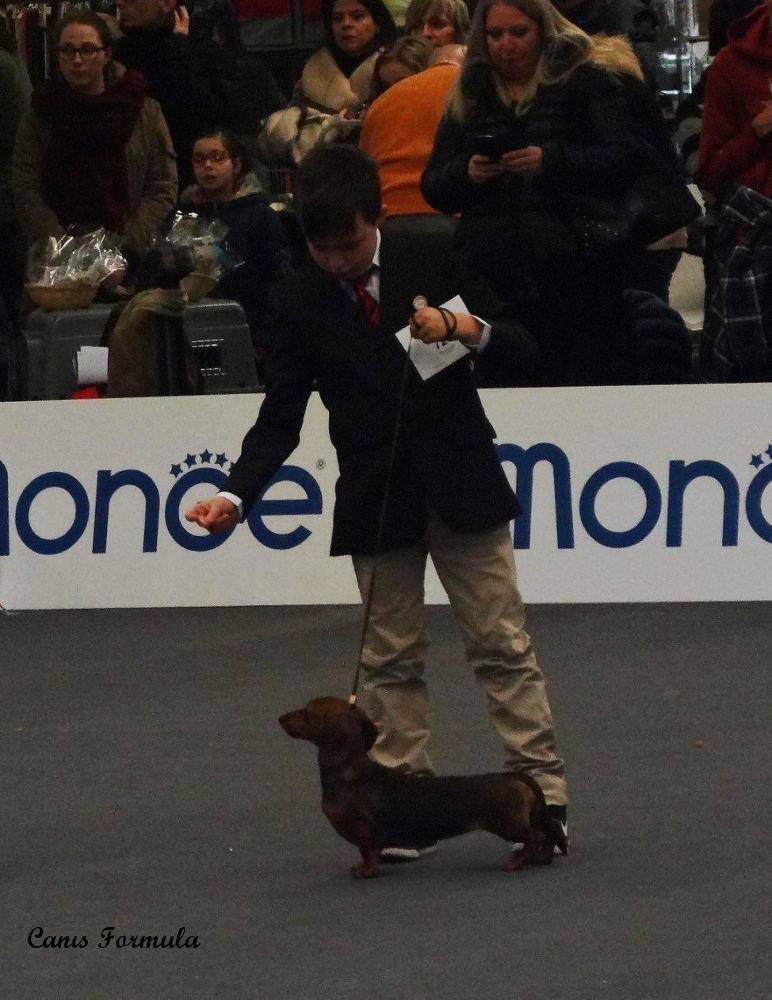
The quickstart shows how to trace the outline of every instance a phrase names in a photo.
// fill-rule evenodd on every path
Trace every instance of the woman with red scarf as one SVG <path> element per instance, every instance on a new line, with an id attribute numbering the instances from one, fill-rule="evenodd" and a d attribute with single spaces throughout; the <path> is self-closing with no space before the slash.
<path id="1" fill-rule="evenodd" d="M 157 103 L 146 97 L 143 76 L 111 62 L 111 37 L 104 19 L 86 12 L 63 20 L 59 27 L 55 44 L 60 72 L 33 93 L 32 106 L 20 123 L 14 150 L 13 173 L 14 198 L 19 222 L 29 242 L 59 236 L 71 228 L 84 233 L 102 227 L 118 235 L 130 259 L 146 250 L 178 198 L 176 159 L 165 120 Z"/>

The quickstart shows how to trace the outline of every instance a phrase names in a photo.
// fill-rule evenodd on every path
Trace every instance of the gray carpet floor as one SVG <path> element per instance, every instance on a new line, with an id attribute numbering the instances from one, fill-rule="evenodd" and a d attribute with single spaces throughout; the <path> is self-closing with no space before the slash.
<path id="1" fill-rule="evenodd" d="M 37 612 L 0 617 L 2 845 L 0 881 L 0 995 L 11 1000 L 578 1000 L 727 1000 L 768 997 L 770 980 L 767 841 L 770 779 L 768 717 L 772 624 L 770 604 L 532 607 L 528 622 L 548 684 L 559 740 L 571 774 L 571 853 L 550 866 L 507 875 L 503 843 L 483 833 L 445 842 L 437 854 L 410 865 L 388 867 L 379 879 L 358 883 L 348 873 L 355 851 L 331 831 L 319 808 L 318 776 L 312 747 L 286 738 L 275 719 L 320 693 L 347 696 L 360 630 L 360 609 L 323 607 Z M 499 767 L 499 751 L 447 608 L 432 608 L 429 677 L 434 709 L 433 758 L 439 772 L 474 772 Z M 198 948 L 98 947 L 106 926 L 116 935 L 196 936 Z M 31 947 L 60 936 L 89 941 L 86 947 Z"/>

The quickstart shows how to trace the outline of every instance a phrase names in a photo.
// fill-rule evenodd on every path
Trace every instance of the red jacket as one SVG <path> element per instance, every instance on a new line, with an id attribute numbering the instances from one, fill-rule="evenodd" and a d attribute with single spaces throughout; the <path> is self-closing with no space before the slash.
<path id="1" fill-rule="evenodd" d="M 762 110 L 764 101 L 772 101 L 772 31 L 769 8 L 763 4 L 732 25 L 728 44 L 717 55 L 708 72 L 699 157 L 698 183 L 713 195 L 720 196 L 733 184 L 740 183 L 772 198 L 772 136 L 760 140 L 749 123 Z"/>

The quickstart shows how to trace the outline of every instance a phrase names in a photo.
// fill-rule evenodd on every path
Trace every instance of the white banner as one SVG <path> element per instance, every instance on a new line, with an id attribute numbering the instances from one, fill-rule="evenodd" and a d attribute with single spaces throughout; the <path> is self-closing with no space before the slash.
<path id="1" fill-rule="evenodd" d="M 261 396 L 224 396 L 0 404 L 0 602 L 10 609 L 344 603 L 359 600 L 349 560 L 328 557 L 336 466 L 323 407 L 315 395 L 309 404 L 301 444 L 245 523 L 228 536 L 208 536 L 181 517 L 191 503 L 216 491 L 260 405 Z M 521 588 L 527 603 L 570 602 L 772 600 L 772 388 L 767 383 L 728 386 L 621 387 L 485 391 L 482 400 L 497 431 L 501 459 L 526 511 L 515 523 L 514 540 Z M 426 598 L 441 603 L 445 596 L 430 570 Z"/>

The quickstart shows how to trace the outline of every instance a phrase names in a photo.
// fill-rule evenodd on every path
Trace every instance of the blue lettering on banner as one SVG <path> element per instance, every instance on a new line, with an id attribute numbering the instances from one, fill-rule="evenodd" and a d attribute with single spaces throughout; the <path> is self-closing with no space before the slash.
<path id="1" fill-rule="evenodd" d="M 682 540 L 683 518 L 683 503 L 686 486 L 697 478 L 706 476 L 715 479 L 722 488 L 724 498 L 722 532 L 722 546 L 736 546 L 738 542 L 739 514 L 739 487 L 735 478 L 727 468 L 718 462 L 707 460 L 702 460 L 687 464 L 681 461 L 670 461 L 670 488 L 668 496 L 668 505 L 666 543 L 667 547 L 680 547 Z"/>
<path id="2" fill-rule="evenodd" d="M 662 505 L 662 499 L 659 487 L 653 475 L 637 463 L 627 462 L 614 462 L 601 467 L 588 480 L 580 495 L 579 510 L 582 523 L 589 536 L 602 545 L 615 548 L 629 547 L 638 544 L 652 531 L 660 516 Z M 643 491 L 646 503 L 644 514 L 637 525 L 625 531 L 616 531 L 608 528 L 600 523 L 595 510 L 595 502 L 600 489 L 609 482 L 621 478 L 628 479 L 638 484 Z"/>
<path id="3" fill-rule="evenodd" d="M 90 507 L 86 489 L 72 476 L 63 472 L 50 472 L 34 478 L 23 490 L 18 502 L 16 512 L 16 526 L 19 537 L 26 547 L 37 554 L 48 555 L 60 554 L 75 545 L 86 529 L 88 522 Z M 60 489 L 69 494 L 75 506 L 73 522 L 69 529 L 60 537 L 48 539 L 41 536 L 32 529 L 29 519 L 32 503 L 43 491 L 54 488 Z"/>
<path id="4" fill-rule="evenodd" d="M 99 470 L 97 477 L 92 553 L 101 554 L 106 553 L 110 502 L 117 490 L 125 486 L 132 486 L 138 488 L 145 499 L 145 513 L 143 535 L 143 552 L 154 552 L 157 548 L 160 500 L 158 488 L 150 476 L 137 470 L 123 470 L 115 474 L 110 470 Z"/>
<path id="5" fill-rule="evenodd" d="M 571 481 L 569 460 L 564 451 L 554 444 L 540 443 L 525 449 L 515 444 L 508 443 L 497 445 L 498 457 L 502 464 L 509 462 L 515 466 L 517 473 L 517 497 L 523 511 L 515 521 L 514 544 L 516 549 L 526 549 L 530 547 L 532 515 L 533 483 L 534 466 L 541 461 L 547 461 L 552 467 L 556 520 L 557 544 L 559 549 L 574 549 L 574 532 L 571 505 Z"/>
<path id="6" fill-rule="evenodd" d="M 636 462 L 614 462 L 603 466 L 589 477 L 579 496 L 579 516 L 586 533 L 599 544 L 613 548 L 634 546 L 644 540 L 653 530 L 661 516 L 663 501 L 662 491 L 653 474 Z M 570 462 L 565 452 L 557 445 L 542 442 L 526 448 L 511 443 L 499 444 L 497 450 L 502 465 L 511 464 L 516 470 L 516 492 L 523 511 L 514 523 L 514 548 L 528 550 L 531 541 L 534 469 L 539 462 L 548 463 L 552 474 L 557 548 L 573 549 L 575 545 Z M 687 486 L 696 479 L 706 477 L 715 480 L 723 491 L 721 543 L 724 548 L 738 545 L 740 488 L 734 474 L 724 465 L 714 460 L 702 460 L 687 464 L 682 461 L 670 461 L 667 490 L 666 541 L 667 547 L 681 547 L 684 513 L 684 496 Z M 600 523 L 594 504 L 601 487 L 615 479 L 629 479 L 641 487 L 645 503 L 644 514 L 637 524 L 625 530 L 614 530 Z M 746 516 L 751 529 L 763 540 L 772 542 L 772 525 L 765 517 L 762 506 L 765 489 L 772 481 L 772 461 L 759 469 L 751 481 L 745 499 Z"/>
<path id="7" fill-rule="evenodd" d="M 0 462 L 0 556 L 8 556 L 10 549 L 9 508 L 9 490 L 7 469 L 4 463 Z"/>
<path id="8" fill-rule="evenodd" d="M 750 525 L 759 537 L 768 542 L 772 542 L 772 525 L 764 516 L 762 509 L 762 500 L 765 488 L 772 482 L 772 464 L 769 464 L 756 474 L 749 487 L 746 497 L 746 515 Z"/>
<path id="9" fill-rule="evenodd" d="M 266 516 L 311 515 L 320 515 L 323 508 L 323 500 L 320 488 L 316 480 L 305 470 L 299 466 L 284 465 L 267 485 L 257 502 L 253 506 L 247 518 L 249 529 L 257 540 L 267 547 L 278 550 L 285 550 L 298 546 L 309 537 L 311 532 L 302 525 L 287 533 L 278 533 L 268 528 L 263 521 Z M 282 500 L 265 498 L 265 494 L 275 485 L 284 481 L 296 483 L 305 493 L 304 498 Z"/>
<path id="10" fill-rule="evenodd" d="M 678 549 L 682 544 L 687 492 L 697 480 L 708 482 L 716 490 L 718 514 L 715 537 L 723 547 L 737 547 L 742 494 L 738 479 L 727 466 L 710 458 L 689 462 L 670 460 L 666 487 L 650 470 L 633 460 L 606 463 L 591 474 L 578 493 L 577 516 L 588 538 L 607 548 L 633 548 L 651 535 L 665 511 L 665 546 Z M 142 508 L 141 546 L 144 553 L 157 552 L 163 498 L 157 482 L 148 474 L 138 469 L 97 469 L 93 492 L 73 475 L 60 470 L 41 474 L 23 487 L 13 510 L 10 499 L 11 485 L 6 465 L 0 460 L 0 556 L 10 555 L 12 523 L 20 544 L 38 555 L 58 555 L 75 546 L 86 533 L 93 505 L 92 553 L 105 554 L 108 548 L 111 506 L 116 495 L 128 487 Z M 549 473 L 554 500 L 555 538 L 558 549 L 575 548 L 574 496 L 571 467 L 567 453 L 554 443 L 542 442 L 525 448 L 510 442 L 496 446 L 503 467 L 511 466 L 516 476 L 516 490 L 523 512 L 514 524 L 514 548 L 527 549 L 531 546 L 535 470 L 541 462 Z M 302 522 L 283 532 L 272 518 L 304 518 L 321 515 L 324 506 L 322 491 L 314 475 L 298 465 L 282 466 L 250 510 L 246 526 L 259 544 L 274 550 L 288 550 L 305 543 L 312 530 Z M 197 466 L 193 455 L 171 469 L 177 477 L 163 504 L 163 524 L 174 543 L 191 552 L 206 552 L 224 544 L 232 532 L 209 535 L 188 528 L 181 515 L 185 494 L 194 486 L 206 483 L 219 490 L 225 482 L 226 455 L 217 455 L 216 467 L 206 464 L 213 455 L 206 450 L 201 456 L 203 464 Z M 642 493 L 644 509 L 637 522 L 618 529 L 603 523 L 598 510 L 598 496 L 606 485 L 619 481 L 629 482 Z M 763 510 L 766 492 L 772 481 L 772 451 L 768 463 L 755 456 L 755 472 L 744 496 L 744 511 L 748 526 L 762 540 L 772 543 L 772 524 Z M 59 536 L 45 537 L 30 525 L 33 503 L 50 489 L 63 492 L 74 507 L 70 524 Z M 282 483 L 290 483 L 301 490 L 301 496 L 291 499 L 272 498 L 271 491 Z"/>

